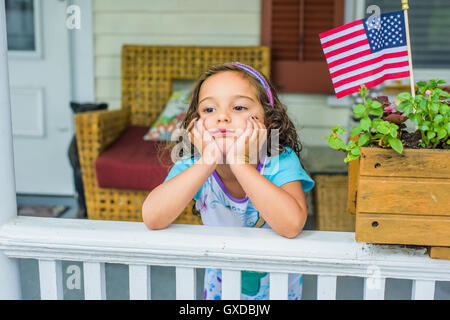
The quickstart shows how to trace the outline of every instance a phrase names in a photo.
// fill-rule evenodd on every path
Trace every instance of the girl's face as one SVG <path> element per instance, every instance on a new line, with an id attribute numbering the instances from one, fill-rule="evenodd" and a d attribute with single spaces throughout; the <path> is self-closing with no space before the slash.
<path id="1" fill-rule="evenodd" d="M 249 117 L 256 116 L 259 121 L 264 124 L 264 110 L 257 96 L 257 90 L 251 82 L 243 77 L 239 72 L 233 71 L 223 71 L 207 78 L 202 85 L 199 92 L 199 96 L 198 113 L 201 119 L 205 121 L 205 127 L 209 131 L 223 151 L 233 142 L 233 137 L 239 136 L 246 128 L 246 122 Z"/>

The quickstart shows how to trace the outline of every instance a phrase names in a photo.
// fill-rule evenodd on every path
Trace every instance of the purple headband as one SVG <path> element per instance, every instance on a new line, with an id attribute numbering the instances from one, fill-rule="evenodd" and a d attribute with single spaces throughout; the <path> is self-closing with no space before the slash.
<path id="1" fill-rule="evenodd" d="M 254 69 L 252 67 L 242 64 L 238 62 L 230 62 L 229 64 L 237 66 L 247 71 L 257 78 L 266 90 L 269 100 L 271 106 L 274 108 L 274 104 L 272 94 L 269 86 L 267 82 L 263 76 Z"/>

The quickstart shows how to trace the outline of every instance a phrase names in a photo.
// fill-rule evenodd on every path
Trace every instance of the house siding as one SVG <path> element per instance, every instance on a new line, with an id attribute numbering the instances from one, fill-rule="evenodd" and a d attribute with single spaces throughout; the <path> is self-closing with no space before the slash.
<path id="1" fill-rule="evenodd" d="M 188 45 L 248 46 L 260 45 L 261 0 L 229 0 L 225 1 L 197 0 L 181 0 L 157 1 L 139 0 L 127 1 L 93 0 L 94 61 L 95 65 L 96 102 L 108 102 L 110 109 L 119 109 L 121 105 L 121 67 L 120 58 L 122 44 Z M 331 127 L 337 124 L 347 127 L 349 120 L 349 108 L 334 108 L 327 106 L 327 95 L 299 94 L 280 94 L 280 98 L 287 107 L 290 115 L 298 130 L 303 145 L 324 146 L 328 143 L 321 137 L 329 135 Z"/>

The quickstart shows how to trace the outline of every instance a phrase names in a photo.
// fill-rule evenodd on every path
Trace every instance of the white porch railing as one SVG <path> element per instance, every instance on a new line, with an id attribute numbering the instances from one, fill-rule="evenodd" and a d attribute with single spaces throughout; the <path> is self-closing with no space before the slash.
<path id="1" fill-rule="evenodd" d="M 425 248 L 406 248 L 398 246 L 376 245 L 355 242 L 353 233 L 315 231 L 304 231 L 295 239 L 283 238 L 270 229 L 211 227 L 192 225 L 173 225 L 163 230 L 149 230 L 143 223 L 133 222 L 17 217 L 0 227 L 0 250 L 9 258 L 31 258 L 39 260 L 41 299 L 63 299 L 61 260 L 82 261 L 84 265 L 84 290 L 86 299 L 105 299 L 105 263 L 129 264 L 130 299 L 151 299 L 149 266 L 176 266 L 176 299 L 195 299 L 196 285 L 195 268 L 220 268 L 223 272 L 222 288 L 223 299 L 240 299 L 240 270 L 262 271 L 270 272 L 270 299 L 287 299 L 288 273 L 299 273 L 318 276 L 317 299 L 336 299 L 336 280 L 338 276 L 364 277 L 364 299 L 384 299 L 386 278 L 413 279 L 412 299 L 434 299 L 435 281 L 450 281 L 450 261 L 429 259 Z"/>

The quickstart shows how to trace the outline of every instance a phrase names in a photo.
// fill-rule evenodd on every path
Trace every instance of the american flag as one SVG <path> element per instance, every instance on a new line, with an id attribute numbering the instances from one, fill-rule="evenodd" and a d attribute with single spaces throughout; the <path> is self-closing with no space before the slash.
<path id="1" fill-rule="evenodd" d="M 357 92 L 362 84 L 369 88 L 380 84 L 388 79 L 394 79 L 410 77 L 404 15 L 403 11 L 396 11 L 358 20 L 320 34 L 320 39 L 327 62 L 335 91 L 338 98 Z"/>

